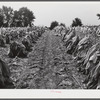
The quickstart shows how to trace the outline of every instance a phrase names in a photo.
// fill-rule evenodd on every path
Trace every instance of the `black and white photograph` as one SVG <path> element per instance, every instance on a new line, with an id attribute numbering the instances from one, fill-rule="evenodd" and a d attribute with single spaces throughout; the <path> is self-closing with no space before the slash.
<path id="1" fill-rule="evenodd" d="M 57 89 L 70 90 L 84 90 L 91 90 L 95 89 L 96 90 L 100 89 L 100 2 L 45 2 L 33 2 L 35 1 L 27 2 L 12 1 L 6 2 L 0 1 L 0 89 L 44 89 L 46 90 L 51 89 L 55 89 L 50 92 L 58 93 L 58 94 L 62 92 Z"/>

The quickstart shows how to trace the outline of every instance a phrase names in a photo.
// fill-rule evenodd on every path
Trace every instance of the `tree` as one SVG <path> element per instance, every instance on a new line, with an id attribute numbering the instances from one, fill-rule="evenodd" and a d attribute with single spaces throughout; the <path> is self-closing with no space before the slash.
<path id="1" fill-rule="evenodd" d="M 60 26 L 66 27 L 67 26 L 63 23 L 60 23 Z"/>
<path id="2" fill-rule="evenodd" d="M 3 18 L 3 26 L 7 27 L 11 25 L 13 21 L 13 18 L 14 14 L 13 9 L 10 7 L 3 6 L 2 9 L 2 13 L 1 11 Z"/>
<path id="3" fill-rule="evenodd" d="M 18 16 L 18 20 L 19 20 L 17 24 L 20 23 L 21 23 L 21 26 L 25 27 L 29 25 L 31 26 L 31 23 L 34 21 L 35 17 L 32 11 L 30 11 L 27 7 L 23 7 L 21 8 L 20 8 L 18 12 L 15 12 L 16 16 L 14 17 L 17 18 Z"/>
<path id="4" fill-rule="evenodd" d="M 10 7 L 2 6 L 2 8 L 0 8 L 0 28 L 2 26 L 6 27 L 11 26 L 11 25 L 13 21 L 13 15 L 14 17 L 13 9 Z"/>
<path id="5" fill-rule="evenodd" d="M 73 21 L 71 26 L 73 27 L 82 26 L 82 24 L 81 19 L 77 18 L 76 17 Z"/>
<path id="6" fill-rule="evenodd" d="M 0 12 L 0 27 L 3 26 L 3 16 Z"/>
<path id="7" fill-rule="evenodd" d="M 97 15 L 99 18 L 97 19 L 100 19 L 100 14 L 97 14 Z"/>
<path id="8" fill-rule="evenodd" d="M 0 27 L 3 26 L 3 22 L 4 18 L 3 10 L 0 8 Z"/>
<path id="9" fill-rule="evenodd" d="M 22 22 L 19 16 L 19 11 L 15 10 L 14 13 L 13 21 L 13 25 L 11 26 L 21 27 L 22 25 L 21 26 Z"/>
<path id="10" fill-rule="evenodd" d="M 34 20 L 35 18 L 34 13 L 27 8 L 28 7 L 23 7 L 18 10 L 19 11 L 15 10 L 15 11 L 10 7 L 2 6 L 4 7 L 0 8 L 0 28 L 1 26 L 6 27 L 11 27 L 15 26 L 20 27 L 24 27 L 31 26 L 31 24 Z"/>
<path id="11" fill-rule="evenodd" d="M 51 30 L 55 27 L 59 25 L 60 24 L 56 21 L 53 21 L 50 26 L 50 30 Z"/>

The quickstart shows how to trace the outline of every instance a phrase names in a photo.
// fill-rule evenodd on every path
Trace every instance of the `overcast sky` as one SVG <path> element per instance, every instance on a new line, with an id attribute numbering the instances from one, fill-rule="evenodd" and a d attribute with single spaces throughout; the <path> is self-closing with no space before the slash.
<path id="1" fill-rule="evenodd" d="M 77 17 L 81 19 L 83 24 L 90 25 L 98 25 L 100 22 L 100 21 L 96 15 L 98 13 L 100 13 L 100 2 L 0 2 L 0 9 L 3 5 L 5 6 L 9 6 L 7 7 L 11 6 L 14 10 L 17 10 L 22 7 L 26 7 L 30 9 L 32 11 L 33 11 L 36 18 L 34 23 L 36 24 L 34 25 L 43 25 L 50 26 L 50 24 L 51 22 L 56 20 L 56 21 L 64 23 L 68 26 L 70 26 L 72 22 L 73 19 Z"/>

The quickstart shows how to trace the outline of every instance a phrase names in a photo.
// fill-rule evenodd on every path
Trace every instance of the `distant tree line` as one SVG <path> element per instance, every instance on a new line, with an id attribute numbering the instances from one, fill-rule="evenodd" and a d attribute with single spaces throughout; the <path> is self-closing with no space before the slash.
<path id="1" fill-rule="evenodd" d="M 79 18 L 75 18 L 72 22 L 71 27 L 83 26 L 81 25 L 83 25 L 81 19 Z M 61 25 L 59 26 L 64 26 L 65 28 L 65 24 L 63 23 L 58 24 L 60 23 L 56 21 L 52 21 L 49 28 L 51 30 L 55 28 L 55 27 Z"/>
<path id="2" fill-rule="evenodd" d="M 65 27 L 66 25 L 64 23 L 60 23 L 56 21 L 52 21 L 49 28 L 51 30 L 55 28 L 55 27 L 60 25 L 61 26 Z"/>
<path id="3" fill-rule="evenodd" d="M 27 8 L 28 7 L 23 7 L 18 10 L 19 11 L 15 10 L 14 12 L 13 8 L 4 6 L 3 5 L 1 9 L 0 7 L 0 27 L 24 27 L 31 26 L 31 25 L 35 18 L 34 13 Z"/>

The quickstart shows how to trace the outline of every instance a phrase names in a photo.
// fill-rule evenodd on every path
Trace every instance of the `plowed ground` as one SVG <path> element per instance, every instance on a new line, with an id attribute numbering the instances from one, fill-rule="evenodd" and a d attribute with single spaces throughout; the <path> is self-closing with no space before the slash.
<path id="1" fill-rule="evenodd" d="M 66 49 L 63 45 L 63 43 L 61 39 L 61 37 L 55 35 L 55 33 L 51 31 L 47 31 L 39 38 L 36 44 L 35 43 L 32 52 L 29 53 L 28 57 L 23 59 L 19 58 L 14 58 L 14 59 L 7 57 L 8 47 L 4 48 L 0 48 L 0 53 L 1 57 L 5 62 L 9 64 L 9 67 L 11 71 L 11 77 L 15 86 L 15 88 L 20 89 L 24 88 L 31 89 L 84 89 L 85 87 L 85 85 L 81 82 L 84 80 L 84 76 L 80 74 L 82 73 L 77 72 L 76 63 L 72 58 L 72 56 L 66 53 Z"/>

